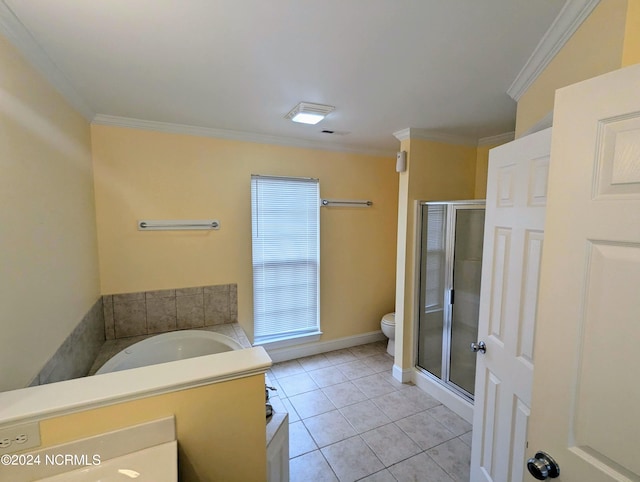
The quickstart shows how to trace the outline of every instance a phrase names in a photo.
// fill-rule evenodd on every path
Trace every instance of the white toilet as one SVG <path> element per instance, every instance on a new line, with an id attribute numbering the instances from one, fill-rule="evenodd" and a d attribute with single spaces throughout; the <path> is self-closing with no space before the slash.
<path id="1" fill-rule="evenodd" d="M 382 317 L 381 324 L 381 329 L 384 335 L 389 339 L 387 348 L 387 352 L 392 356 L 395 356 L 395 313 L 387 313 Z"/>

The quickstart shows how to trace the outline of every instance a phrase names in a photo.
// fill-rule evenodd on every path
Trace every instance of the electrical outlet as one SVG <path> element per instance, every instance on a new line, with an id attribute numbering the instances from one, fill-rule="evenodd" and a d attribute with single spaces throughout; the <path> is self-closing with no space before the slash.
<path id="1" fill-rule="evenodd" d="M 34 422 L 32 423 L 16 425 L 0 428 L 0 454 L 10 453 L 24 450 L 30 448 L 36 447 L 40 445 L 40 441 L 39 422 Z"/>

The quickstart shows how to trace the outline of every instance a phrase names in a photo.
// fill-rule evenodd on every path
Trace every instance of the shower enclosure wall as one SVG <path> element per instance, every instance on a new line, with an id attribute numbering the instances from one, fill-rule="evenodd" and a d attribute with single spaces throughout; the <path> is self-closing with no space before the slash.
<path id="1" fill-rule="evenodd" d="M 477 341 L 485 205 L 485 201 L 454 201 L 450 202 L 420 202 L 421 232 L 419 318 L 418 329 L 417 366 L 426 376 L 467 401 L 472 403 L 474 394 L 476 354 L 470 348 L 471 343 Z"/>

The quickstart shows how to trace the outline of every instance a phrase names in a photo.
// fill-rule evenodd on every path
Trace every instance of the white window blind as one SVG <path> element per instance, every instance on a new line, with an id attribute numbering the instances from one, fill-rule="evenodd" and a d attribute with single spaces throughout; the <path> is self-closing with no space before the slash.
<path id="1" fill-rule="evenodd" d="M 259 176 L 253 175 L 251 181 L 252 211 L 252 243 L 254 302 L 254 340 L 258 343 L 289 339 L 319 332 L 319 183 L 318 179 Z"/>

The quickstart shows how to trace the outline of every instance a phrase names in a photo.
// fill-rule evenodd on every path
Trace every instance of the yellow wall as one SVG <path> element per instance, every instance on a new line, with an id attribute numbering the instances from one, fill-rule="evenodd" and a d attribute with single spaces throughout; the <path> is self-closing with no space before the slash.
<path id="1" fill-rule="evenodd" d="M 175 418 L 179 457 L 179 477 L 182 482 L 235 481 L 243 482 L 264 481 L 266 473 L 266 436 L 264 402 L 264 375 L 260 374 L 225 382 L 163 394 L 79 412 L 40 421 L 41 449 L 104 433 L 173 415 Z"/>
<path id="2" fill-rule="evenodd" d="M 632 65 L 640 62 L 640 0 L 628 0 L 628 4 L 625 28 L 624 45 L 623 49 L 622 64 L 623 67 Z"/>
<path id="3" fill-rule="evenodd" d="M 518 101 L 516 121 L 516 138 L 521 136 L 553 110 L 553 104 L 556 89 L 620 68 L 622 64 L 622 56 L 625 33 L 625 23 L 627 15 L 627 0 L 603 0 L 598 5 L 535 81 Z"/>
<path id="4" fill-rule="evenodd" d="M 476 168 L 474 192 L 474 199 L 486 199 L 486 191 L 488 171 L 489 150 L 500 144 L 498 144 L 496 145 L 479 146 L 476 153 Z"/>
<path id="5" fill-rule="evenodd" d="M 4 37 L 0 36 L 0 228 L 0 365 L 0 391 L 27 386 L 99 297 L 99 286 L 89 125 L 20 55 Z"/>
<path id="6" fill-rule="evenodd" d="M 238 320 L 250 335 L 253 330 L 250 200 L 250 174 L 316 177 L 320 179 L 321 196 L 342 199 L 371 199 L 374 203 L 372 208 L 321 208 L 321 325 L 324 341 L 379 330 L 381 316 L 394 307 L 394 285 L 397 197 L 398 189 L 395 159 L 288 147 L 97 125 L 92 125 L 92 137 L 102 294 L 107 294 L 230 283 L 238 283 Z M 205 219 L 220 219 L 220 231 L 140 232 L 135 228 L 137 219 Z"/>
<path id="7" fill-rule="evenodd" d="M 395 364 L 403 369 L 409 369 L 414 366 L 414 327 L 412 322 L 416 319 L 415 309 L 416 305 L 417 249 L 416 229 L 417 223 L 417 210 L 416 201 L 425 200 L 456 200 L 473 199 L 476 188 L 476 166 L 478 151 L 476 147 L 453 145 L 419 139 L 408 139 L 401 142 L 401 149 L 408 152 L 407 170 L 400 174 L 398 220 L 398 256 L 396 272 L 397 281 L 396 290 L 396 349 Z"/>

